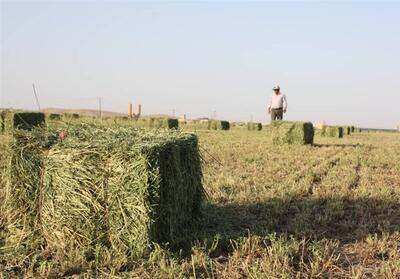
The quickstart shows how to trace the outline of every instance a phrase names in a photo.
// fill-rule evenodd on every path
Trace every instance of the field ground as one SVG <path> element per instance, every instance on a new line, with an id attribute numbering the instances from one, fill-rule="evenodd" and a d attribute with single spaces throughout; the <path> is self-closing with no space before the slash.
<path id="1" fill-rule="evenodd" d="M 14 260 L 0 261 L 0 275 L 12 277 L 23 274 L 27 276 L 51 276 L 56 277 L 76 274 L 80 277 L 169 278 L 400 278 L 400 134 L 379 133 L 357 134 L 338 139 L 316 137 L 314 146 L 273 146 L 267 132 L 248 132 L 240 131 L 218 132 L 205 131 L 199 133 L 201 151 L 203 159 L 204 184 L 209 198 L 204 207 L 202 219 L 197 221 L 193 243 L 188 252 L 171 252 L 159 247 L 146 259 L 137 263 L 131 271 L 125 272 L 94 268 L 84 271 L 71 267 L 66 263 L 61 266 L 50 262 L 30 262 Z M 2 217 L 0 212 L 0 230 Z"/>

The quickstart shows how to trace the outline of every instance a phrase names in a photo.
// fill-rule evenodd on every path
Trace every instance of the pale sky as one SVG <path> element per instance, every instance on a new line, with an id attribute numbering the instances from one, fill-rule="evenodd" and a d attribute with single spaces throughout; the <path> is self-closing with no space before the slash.
<path id="1" fill-rule="evenodd" d="M 218 118 L 233 121 L 269 121 L 266 105 L 274 85 L 279 84 L 287 97 L 289 105 L 286 119 L 317 122 L 323 120 L 331 124 L 350 124 L 363 127 L 393 128 L 400 123 L 400 2 L 317 2 L 181 1 L 121 1 L 117 2 L 97 1 L 8 2 L 1 1 L 1 84 L 0 107 L 36 109 L 32 83 L 36 85 L 41 107 L 84 108 L 97 108 L 97 98 L 101 96 L 104 110 L 126 112 L 128 102 L 142 103 L 144 114 L 162 113 L 179 115 L 184 113 L 191 118 L 209 116 L 215 110 Z"/>

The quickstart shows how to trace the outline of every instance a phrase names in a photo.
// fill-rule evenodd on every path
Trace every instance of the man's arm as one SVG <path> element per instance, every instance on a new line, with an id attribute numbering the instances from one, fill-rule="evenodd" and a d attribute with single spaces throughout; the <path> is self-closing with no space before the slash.
<path id="1" fill-rule="evenodd" d="M 268 113 L 272 112 L 271 111 L 272 102 L 272 98 L 271 96 L 270 101 L 268 107 Z"/>
<path id="2" fill-rule="evenodd" d="M 287 102 L 286 95 L 283 95 L 283 112 L 285 112 L 286 114 L 288 103 Z"/>

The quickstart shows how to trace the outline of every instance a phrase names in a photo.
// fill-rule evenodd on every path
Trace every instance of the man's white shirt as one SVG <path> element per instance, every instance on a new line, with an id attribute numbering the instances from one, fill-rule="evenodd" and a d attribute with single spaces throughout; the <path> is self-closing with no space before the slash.
<path id="1" fill-rule="evenodd" d="M 287 108 L 287 102 L 285 94 L 279 93 L 278 95 L 274 93 L 273 93 L 271 98 L 269 108 L 275 109 L 279 108 L 283 108 L 285 111 Z"/>

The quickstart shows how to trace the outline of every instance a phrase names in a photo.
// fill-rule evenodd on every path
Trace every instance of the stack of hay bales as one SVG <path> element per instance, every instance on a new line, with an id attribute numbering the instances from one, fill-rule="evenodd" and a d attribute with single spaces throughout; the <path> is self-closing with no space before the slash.
<path id="1" fill-rule="evenodd" d="M 322 129 L 322 136 L 330 137 L 343 138 L 343 128 L 338 126 L 324 126 Z"/>
<path id="2" fill-rule="evenodd" d="M 272 132 L 272 140 L 273 144 L 298 144 L 302 145 L 307 144 L 313 144 L 314 140 L 314 128 L 311 122 L 296 122 L 278 121 L 274 121 L 270 124 Z"/>
<path id="3" fill-rule="evenodd" d="M 262 123 L 258 123 L 251 122 L 247 123 L 247 130 L 252 131 L 261 131 L 262 129 Z"/>
<path id="4" fill-rule="evenodd" d="M 7 241 L 10 247 L 17 246 L 22 234 L 26 238 L 39 235 L 55 258 L 78 263 L 94 259 L 99 262 L 108 258 L 120 267 L 148 252 L 153 242 L 175 244 L 185 237 L 186 227 L 199 213 L 203 195 L 201 167 L 196 135 L 176 132 L 146 132 L 128 128 L 108 129 L 100 129 L 86 126 L 83 128 L 70 128 L 68 137 L 62 142 L 57 142 L 48 147 L 48 134 L 47 141 L 38 135 L 27 135 L 14 142 L 12 149 L 12 163 L 7 173 L 7 206 L 9 211 L 14 213 L 10 226 L 24 231 L 17 234 L 12 234 Z"/>
<path id="5" fill-rule="evenodd" d="M 8 110 L 4 110 L 0 115 L 1 122 L 0 128 L 2 133 L 12 134 L 16 129 L 29 130 L 35 127 L 40 126 L 45 126 L 45 114 L 40 112 L 20 112 Z"/>
<path id="6" fill-rule="evenodd" d="M 230 128 L 230 123 L 228 121 L 212 120 L 209 123 L 209 129 L 212 130 L 229 130 Z"/>

